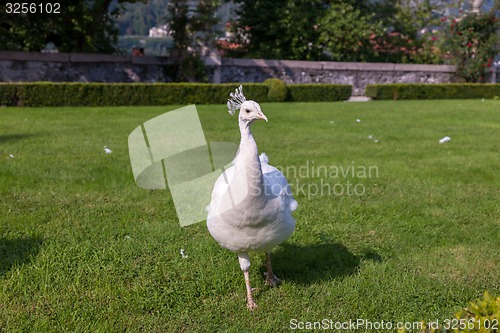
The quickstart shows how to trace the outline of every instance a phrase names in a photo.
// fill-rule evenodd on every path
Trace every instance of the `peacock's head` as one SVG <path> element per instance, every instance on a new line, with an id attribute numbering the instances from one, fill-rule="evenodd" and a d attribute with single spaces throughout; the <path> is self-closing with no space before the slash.
<path id="1" fill-rule="evenodd" d="M 263 113 L 259 104 L 255 101 L 247 100 L 243 94 L 241 84 L 235 91 L 235 92 L 230 94 L 230 98 L 227 103 L 228 109 L 230 114 L 234 115 L 235 111 L 239 109 L 239 119 L 243 121 L 248 125 L 252 124 L 256 120 L 262 119 L 268 121 L 266 116 Z"/>
<path id="2" fill-rule="evenodd" d="M 245 101 L 241 106 L 239 114 L 239 118 L 244 121 L 250 124 L 257 120 L 261 119 L 262 120 L 268 121 L 267 117 L 264 115 L 259 104 L 254 101 L 249 100 L 251 101 Z"/>

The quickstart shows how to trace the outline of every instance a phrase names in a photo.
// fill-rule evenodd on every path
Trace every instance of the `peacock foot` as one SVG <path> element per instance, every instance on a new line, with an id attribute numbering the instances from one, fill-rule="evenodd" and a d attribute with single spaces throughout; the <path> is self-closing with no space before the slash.
<path id="1" fill-rule="evenodd" d="M 252 300 L 254 299 L 247 299 L 247 308 L 251 311 L 255 310 L 257 308 L 257 304 Z"/>
<path id="2" fill-rule="evenodd" d="M 266 285 L 269 285 L 271 287 L 275 287 L 280 281 L 279 277 L 278 279 L 274 274 L 268 274 L 267 272 L 263 273 L 266 275 Z"/>

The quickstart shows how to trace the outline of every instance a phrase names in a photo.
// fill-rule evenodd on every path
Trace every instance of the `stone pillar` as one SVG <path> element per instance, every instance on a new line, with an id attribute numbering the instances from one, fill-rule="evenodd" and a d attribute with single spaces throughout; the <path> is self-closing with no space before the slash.
<path id="1" fill-rule="evenodd" d="M 480 11 L 481 5 L 482 7 L 483 0 L 470 0 L 470 2 L 472 6 L 472 12 L 475 13 L 479 13 Z"/>
<path id="2" fill-rule="evenodd" d="M 218 54 L 212 53 L 207 57 L 204 57 L 203 59 L 205 66 L 209 66 L 214 68 L 213 74 L 212 83 L 221 83 L 221 58 Z"/>

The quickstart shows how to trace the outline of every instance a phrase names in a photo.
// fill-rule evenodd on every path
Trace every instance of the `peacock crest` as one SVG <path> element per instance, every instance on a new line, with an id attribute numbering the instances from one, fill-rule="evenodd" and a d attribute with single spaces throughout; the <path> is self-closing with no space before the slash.
<path id="1" fill-rule="evenodd" d="M 243 93 L 242 89 L 243 89 L 241 84 L 239 87 L 235 89 L 235 92 L 230 93 L 230 99 L 228 99 L 227 103 L 228 111 L 230 115 L 234 115 L 235 111 L 240 109 L 242 104 L 246 101 L 246 98 Z"/>

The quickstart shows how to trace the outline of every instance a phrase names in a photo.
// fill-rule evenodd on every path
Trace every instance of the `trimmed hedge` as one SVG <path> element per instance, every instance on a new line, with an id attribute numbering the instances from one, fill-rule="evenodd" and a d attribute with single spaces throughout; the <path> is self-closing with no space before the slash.
<path id="1" fill-rule="evenodd" d="M 62 83 L 39 82 L 35 83 L 14 83 L 0 84 L 0 105 L 37 107 L 42 106 L 110 106 L 133 105 L 198 104 L 226 103 L 229 92 L 236 88 L 238 84 L 222 84 L 218 85 L 210 84 L 176 83 L 177 84 L 162 83 L 154 84 L 132 83 Z M 245 94 L 250 98 L 258 100 L 267 100 L 267 87 L 257 84 L 244 84 Z"/>
<path id="2" fill-rule="evenodd" d="M 230 92 L 235 90 L 239 83 L 219 84 L 189 83 L 65 83 L 37 82 L 35 83 L 0 83 L 0 105 L 9 106 L 25 106 L 29 107 L 52 106 L 109 106 L 142 105 L 195 104 L 225 104 Z M 324 84 L 316 84 L 302 85 L 285 85 L 293 101 L 336 101 L 345 100 L 350 97 L 351 86 Z M 261 102 L 271 102 L 269 85 L 261 83 L 243 83 L 244 91 L 247 98 Z"/>
<path id="3" fill-rule="evenodd" d="M 365 94 L 373 99 L 384 100 L 407 100 L 430 99 L 461 99 L 496 98 L 500 97 L 500 84 L 457 84 L 371 84 L 367 85 Z"/>
<path id="4" fill-rule="evenodd" d="M 289 93 L 289 100 L 295 102 L 329 102 L 346 100 L 350 98 L 352 91 L 352 85 L 328 84 L 293 84 L 287 86 Z"/>
<path id="5" fill-rule="evenodd" d="M 288 97 L 289 91 L 285 82 L 282 80 L 275 78 L 269 78 L 262 83 L 268 87 L 268 101 L 271 102 L 284 102 L 288 100 Z"/>

